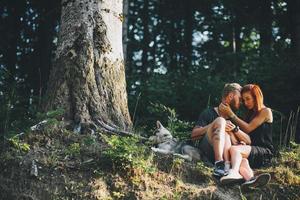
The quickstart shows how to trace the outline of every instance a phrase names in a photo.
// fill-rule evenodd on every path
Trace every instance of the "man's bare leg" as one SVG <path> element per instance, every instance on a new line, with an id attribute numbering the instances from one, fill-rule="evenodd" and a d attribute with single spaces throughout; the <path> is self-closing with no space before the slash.
<path id="1" fill-rule="evenodd" d="M 225 129 L 226 121 L 224 118 L 220 117 L 217 117 L 213 122 L 211 126 L 208 130 L 207 135 L 208 133 L 208 139 L 211 144 L 212 144 L 214 151 L 215 161 L 222 161 L 224 160 L 223 157 L 225 142 Z"/>
<path id="2" fill-rule="evenodd" d="M 226 120 L 221 117 L 217 117 L 213 122 L 211 126 L 208 130 L 207 134 L 209 142 L 213 147 L 215 161 L 214 172 L 213 174 L 218 177 L 223 177 L 221 176 L 227 175 L 227 171 L 225 171 L 225 164 L 223 156 L 225 144 L 225 132 Z M 226 158 L 228 158 L 228 154 Z"/>

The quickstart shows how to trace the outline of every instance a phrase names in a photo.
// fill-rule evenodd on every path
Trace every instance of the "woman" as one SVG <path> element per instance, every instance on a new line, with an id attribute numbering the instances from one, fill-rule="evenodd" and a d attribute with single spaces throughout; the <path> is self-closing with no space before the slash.
<path id="1" fill-rule="evenodd" d="M 254 84 L 248 84 L 243 87 L 241 93 L 244 104 L 248 111 L 248 112 L 244 121 L 235 115 L 228 105 L 221 105 L 220 110 L 228 115 L 233 123 L 240 127 L 242 134 L 248 134 L 251 139 L 251 145 L 235 145 L 230 148 L 230 152 L 232 168 L 227 176 L 224 176 L 221 180 L 221 182 L 230 182 L 231 180 L 238 179 L 241 174 L 246 181 L 244 185 L 256 183 L 260 185 L 268 183 L 270 179 L 270 174 L 264 174 L 258 178 L 254 177 L 253 170 L 249 167 L 260 167 L 267 163 L 273 155 L 273 151 L 274 149 L 272 139 L 272 127 L 273 117 L 271 109 L 265 106 L 263 102 L 263 95 L 259 86 Z"/>

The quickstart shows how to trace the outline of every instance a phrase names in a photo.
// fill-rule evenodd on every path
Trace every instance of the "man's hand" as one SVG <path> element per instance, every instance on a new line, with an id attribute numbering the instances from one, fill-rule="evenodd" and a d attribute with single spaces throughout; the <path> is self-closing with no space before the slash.
<path id="1" fill-rule="evenodd" d="M 225 129 L 226 133 L 229 134 L 232 146 L 233 145 L 237 145 L 239 144 L 239 140 L 238 139 L 233 132 L 232 132 L 235 127 L 235 126 L 230 120 L 226 120 L 226 124 Z"/>
<path id="2" fill-rule="evenodd" d="M 196 126 L 193 128 L 191 136 L 192 140 L 196 140 L 202 138 L 204 136 L 208 129 L 211 125 L 212 124 L 207 124 L 209 125 L 204 126 L 206 127 Z"/>

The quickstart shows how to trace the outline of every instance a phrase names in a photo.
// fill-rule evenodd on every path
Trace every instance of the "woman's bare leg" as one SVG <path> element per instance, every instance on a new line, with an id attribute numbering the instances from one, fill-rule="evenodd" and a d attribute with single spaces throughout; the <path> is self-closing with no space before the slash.
<path id="1" fill-rule="evenodd" d="M 242 161 L 243 158 L 248 158 L 249 155 L 251 151 L 251 146 L 247 145 L 239 145 L 235 146 L 231 146 L 230 150 L 231 162 L 232 166 L 232 170 L 236 172 L 240 172 L 239 171 Z"/>
<path id="2" fill-rule="evenodd" d="M 224 167 L 225 171 L 227 171 L 228 172 L 231 166 L 230 159 L 230 149 L 232 145 L 231 142 L 230 135 L 226 133 L 225 135 L 225 139 L 224 150 L 223 156 L 225 163 L 225 169 Z"/>
<path id="3" fill-rule="evenodd" d="M 246 181 L 250 180 L 253 176 L 254 178 L 254 174 L 253 171 L 250 166 L 249 163 L 248 159 L 244 158 L 243 158 L 241 163 L 239 173 L 240 171 L 240 173 Z"/>

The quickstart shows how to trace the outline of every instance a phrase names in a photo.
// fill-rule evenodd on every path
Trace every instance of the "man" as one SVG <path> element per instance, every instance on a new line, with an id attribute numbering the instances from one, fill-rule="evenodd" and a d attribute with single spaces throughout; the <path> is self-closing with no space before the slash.
<path id="1" fill-rule="evenodd" d="M 215 107 L 213 108 L 209 108 L 205 110 L 201 113 L 197 122 L 191 133 L 192 140 L 200 139 L 199 145 L 197 145 L 200 150 L 214 165 L 214 170 L 213 175 L 219 177 L 227 175 L 230 167 L 230 159 L 229 150 L 231 146 L 231 140 L 236 142 L 237 138 L 248 143 L 251 139 L 244 136 L 243 135 L 241 139 L 240 136 L 235 134 L 238 132 L 238 127 L 237 127 L 229 121 L 224 120 L 229 118 L 227 115 L 219 111 L 219 107 Z M 237 83 L 229 83 L 225 85 L 222 94 L 222 98 L 221 103 L 229 105 L 233 110 L 237 110 L 240 106 L 241 93 L 241 86 Z"/>

